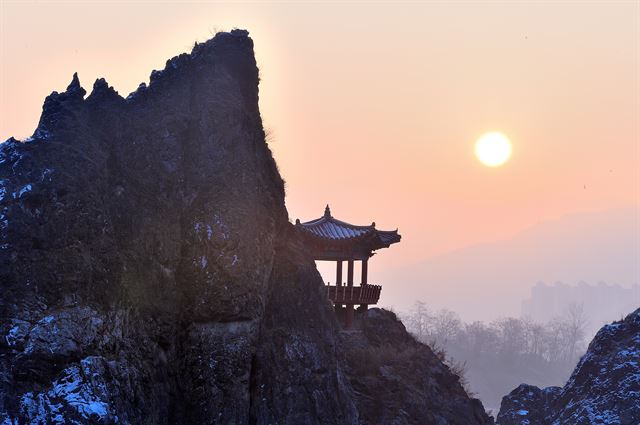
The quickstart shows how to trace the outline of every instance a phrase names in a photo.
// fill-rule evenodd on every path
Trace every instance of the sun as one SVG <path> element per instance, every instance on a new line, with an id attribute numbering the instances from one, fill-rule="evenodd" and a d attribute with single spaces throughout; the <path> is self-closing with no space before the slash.
<path id="1" fill-rule="evenodd" d="M 503 134 L 499 132 L 488 132 L 483 135 L 476 141 L 475 148 L 475 153 L 480 162 L 489 167 L 497 167 L 503 165 L 510 158 L 512 151 L 511 144 L 508 138 Z"/>

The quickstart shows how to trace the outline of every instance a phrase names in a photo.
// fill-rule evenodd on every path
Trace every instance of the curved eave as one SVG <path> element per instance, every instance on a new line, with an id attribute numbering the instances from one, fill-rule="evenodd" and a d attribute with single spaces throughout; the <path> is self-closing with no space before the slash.
<path id="1" fill-rule="evenodd" d="M 387 247 L 391 245 L 392 244 L 400 242 L 401 238 L 401 235 L 399 235 L 397 230 L 393 231 L 378 231 L 378 235 L 381 241 L 387 245 Z"/>
<path id="2" fill-rule="evenodd" d="M 385 231 L 376 229 L 374 225 L 366 226 L 358 226 L 335 219 L 332 217 L 322 217 L 318 219 L 303 223 L 297 223 L 296 227 L 302 230 L 306 236 L 320 243 L 330 244 L 351 245 L 360 245 L 360 250 L 364 250 L 371 251 L 388 247 L 392 244 L 399 242 L 401 237 L 396 230 L 392 231 Z"/>

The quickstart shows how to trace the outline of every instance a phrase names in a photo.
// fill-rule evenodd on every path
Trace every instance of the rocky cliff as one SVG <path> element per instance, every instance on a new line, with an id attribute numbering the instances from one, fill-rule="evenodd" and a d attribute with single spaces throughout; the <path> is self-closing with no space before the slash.
<path id="1" fill-rule="evenodd" d="M 48 95 L 34 136 L 24 141 L 9 139 L 0 148 L 0 423 L 77 424 L 271 424 L 442 423 L 477 424 L 490 423 L 480 404 L 465 395 L 457 379 L 427 348 L 412 341 L 401 324 L 383 313 L 362 319 L 361 331 L 341 332 L 323 292 L 321 278 L 286 216 L 283 183 L 267 145 L 258 107 L 258 74 L 252 42 L 245 30 L 222 33 L 171 60 L 125 100 L 101 78 L 87 97 L 76 75 L 65 92 Z M 400 363 L 375 365 L 370 371 L 359 370 L 347 348 L 356 341 L 374 354 L 385 342 L 386 329 L 393 329 L 394 338 L 415 355 Z M 415 378 L 409 385 L 403 381 L 410 373 Z"/>
<path id="2" fill-rule="evenodd" d="M 499 425 L 547 425 L 564 424 L 585 425 L 597 424 L 636 425 L 640 424 L 640 308 L 622 320 L 603 327 L 596 335 L 565 386 L 540 389 L 534 386 L 523 384 L 503 398 L 497 421 Z"/>
<path id="3" fill-rule="evenodd" d="M 359 413 L 359 424 L 472 424 L 491 423 L 478 399 L 470 400 L 458 379 L 426 345 L 418 342 L 409 334 L 394 313 L 379 309 L 372 309 L 357 317 L 356 324 L 357 332 L 341 332 L 340 344 L 346 355 L 346 372 L 356 396 L 354 400 Z"/>

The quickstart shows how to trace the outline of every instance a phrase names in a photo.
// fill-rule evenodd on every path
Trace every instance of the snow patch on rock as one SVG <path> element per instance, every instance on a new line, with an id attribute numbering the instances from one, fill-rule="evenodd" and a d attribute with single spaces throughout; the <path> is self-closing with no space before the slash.
<path id="1" fill-rule="evenodd" d="M 32 391 L 24 394 L 20 400 L 20 414 L 29 419 L 29 423 L 40 424 L 71 424 L 94 423 L 121 423 L 116 416 L 111 414 L 110 401 L 110 395 L 104 377 L 108 375 L 105 369 L 108 367 L 104 358 L 96 356 L 83 358 L 79 363 L 66 368 L 47 390 L 37 393 Z M 5 422 L 12 423 L 10 418 L 6 418 Z"/>

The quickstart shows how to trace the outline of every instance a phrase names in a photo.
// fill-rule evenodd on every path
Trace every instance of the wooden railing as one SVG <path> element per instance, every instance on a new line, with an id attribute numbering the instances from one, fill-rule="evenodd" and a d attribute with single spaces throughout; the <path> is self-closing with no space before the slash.
<path id="1" fill-rule="evenodd" d="M 342 304 L 376 304 L 379 299 L 381 291 L 381 286 L 377 285 L 367 285 L 355 286 L 338 286 L 326 285 L 327 296 L 333 303 Z"/>

